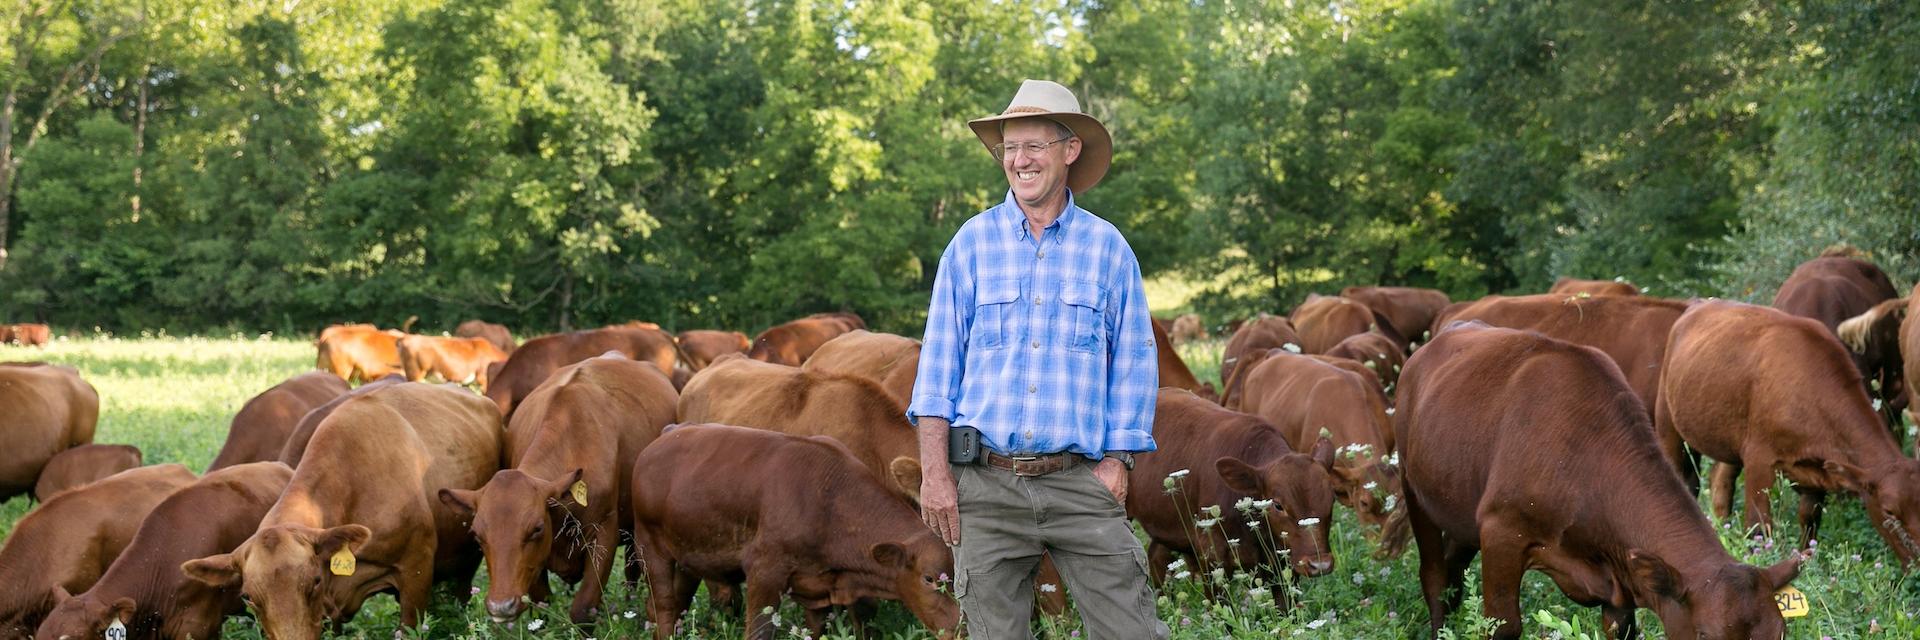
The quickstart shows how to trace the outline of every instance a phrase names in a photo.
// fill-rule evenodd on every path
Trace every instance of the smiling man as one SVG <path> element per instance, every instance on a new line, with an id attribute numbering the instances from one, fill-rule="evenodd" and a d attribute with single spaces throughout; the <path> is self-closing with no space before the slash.
<path id="1" fill-rule="evenodd" d="M 969 219 L 947 247 L 939 264 L 909 417 L 918 425 L 923 473 L 921 503 L 927 524 L 956 549 L 956 589 L 970 638 L 992 640 L 1031 637 L 1032 580 L 1043 551 L 1054 557 L 1091 638 L 1167 638 L 1169 628 L 1156 617 L 1142 549 L 1126 519 L 1124 507 L 1133 454 L 1155 449 L 1151 432 L 1158 381 L 1155 346 L 1137 259 L 1115 226 L 1076 205 L 1073 196 L 1097 185 L 1111 163 L 1111 138 L 1101 122 L 1083 113 L 1072 91 L 1054 82 L 1027 80 L 1004 112 L 968 124 L 1000 164 L 1011 188 L 1004 202 Z M 948 441 L 967 442 L 976 430 L 981 451 L 955 450 Z"/>

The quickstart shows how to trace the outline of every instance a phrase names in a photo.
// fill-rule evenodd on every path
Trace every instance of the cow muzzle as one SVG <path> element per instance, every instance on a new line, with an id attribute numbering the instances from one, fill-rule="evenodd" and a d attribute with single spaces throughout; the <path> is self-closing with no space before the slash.
<path id="1" fill-rule="evenodd" d="M 521 603 L 518 599 L 500 600 L 489 600 L 485 603 L 488 613 L 493 622 L 502 624 L 513 621 L 522 611 Z"/>

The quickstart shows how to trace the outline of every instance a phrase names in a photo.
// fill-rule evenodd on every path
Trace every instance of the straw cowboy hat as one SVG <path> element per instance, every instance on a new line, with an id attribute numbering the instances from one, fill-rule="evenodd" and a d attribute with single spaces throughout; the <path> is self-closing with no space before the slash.
<path id="1" fill-rule="evenodd" d="M 1007 108 L 999 115 L 970 120 L 968 125 L 987 148 L 991 149 L 1003 142 L 1002 122 L 1018 118 L 1041 117 L 1055 121 L 1069 128 L 1082 142 L 1082 149 L 1076 161 L 1068 167 L 1067 186 L 1073 193 L 1082 193 L 1092 188 L 1102 179 L 1110 166 L 1112 153 L 1112 142 L 1110 134 L 1101 122 L 1081 111 L 1078 101 L 1069 88 L 1052 81 L 1028 79 L 1024 81 Z"/>

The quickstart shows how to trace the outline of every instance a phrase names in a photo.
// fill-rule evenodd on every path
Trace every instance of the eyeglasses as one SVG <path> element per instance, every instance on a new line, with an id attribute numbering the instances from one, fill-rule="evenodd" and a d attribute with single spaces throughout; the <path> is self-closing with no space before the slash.
<path id="1" fill-rule="evenodd" d="M 1017 142 L 994 145 L 988 147 L 996 159 L 1002 159 L 1019 153 L 1023 151 L 1029 155 L 1037 155 L 1055 145 L 1065 142 L 1074 138 L 1073 133 L 1062 138 L 1047 143 L 1031 142 Z"/>

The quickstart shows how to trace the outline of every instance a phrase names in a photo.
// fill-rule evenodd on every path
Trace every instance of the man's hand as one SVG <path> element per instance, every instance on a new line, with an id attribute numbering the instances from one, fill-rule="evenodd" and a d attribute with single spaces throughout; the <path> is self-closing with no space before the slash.
<path id="1" fill-rule="evenodd" d="M 932 530 L 949 546 L 958 546 L 960 536 L 956 483 L 950 474 L 942 474 L 937 478 L 934 473 L 923 474 L 920 490 L 920 502 L 923 519 Z"/>
<path id="2" fill-rule="evenodd" d="M 1112 458 L 1103 458 L 1094 469 L 1094 474 L 1114 496 L 1117 502 L 1125 507 L 1128 488 L 1128 471 L 1120 460 Z"/>

